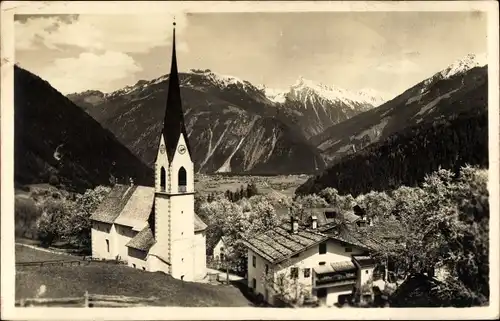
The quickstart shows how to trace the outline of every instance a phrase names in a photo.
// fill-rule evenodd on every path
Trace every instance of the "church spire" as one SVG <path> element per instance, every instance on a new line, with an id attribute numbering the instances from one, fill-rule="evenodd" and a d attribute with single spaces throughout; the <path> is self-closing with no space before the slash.
<path id="1" fill-rule="evenodd" d="M 164 137 L 168 159 L 171 162 L 175 153 L 180 135 L 183 134 L 185 138 L 188 151 L 190 153 L 190 148 L 186 131 L 181 100 L 179 78 L 177 65 L 176 50 L 175 27 L 176 23 L 174 21 L 173 26 L 173 40 L 172 53 L 171 68 L 169 77 L 168 92 L 164 122 L 162 133 Z"/>

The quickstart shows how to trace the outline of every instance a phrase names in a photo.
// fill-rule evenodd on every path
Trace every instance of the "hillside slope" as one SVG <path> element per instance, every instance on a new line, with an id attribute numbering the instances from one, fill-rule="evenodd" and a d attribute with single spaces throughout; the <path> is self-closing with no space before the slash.
<path id="1" fill-rule="evenodd" d="M 345 156 L 330 167 L 320 175 L 311 178 L 296 190 L 296 194 L 305 194 L 316 193 L 327 187 L 334 187 L 342 194 L 350 193 L 354 196 L 374 190 L 388 190 L 402 185 L 413 186 L 421 182 L 425 176 L 441 167 L 455 171 L 467 164 L 488 167 L 488 132 L 487 83 L 483 81 L 481 85 L 469 91 L 464 92 L 454 101 L 448 100 L 443 102 L 442 108 L 446 109 L 463 110 L 460 114 L 456 113 L 430 123 L 423 123 L 407 129 L 391 136 L 384 141 L 373 144 L 354 154 Z"/>
<path id="2" fill-rule="evenodd" d="M 412 87 L 390 101 L 374 109 L 364 112 L 326 130 L 322 133 L 311 138 L 310 142 L 321 150 L 327 162 L 331 163 L 347 154 L 353 153 L 375 142 L 383 141 L 392 134 L 402 131 L 409 127 L 425 123 L 429 123 L 458 114 L 473 107 L 461 104 L 461 100 L 468 95 L 473 95 L 478 88 L 483 88 L 487 80 L 487 66 L 479 67 L 480 64 L 475 61 L 475 56 L 471 55 L 464 59 L 456 62 L 440 72 Z M 482 96 L 487 97 L 486 90 Z"/>
<path id="3" fill-rule="evenodd" d="M 308 173 L 323 169 L 325 164 L 318 150 L 309 144 L 305 137 L 291 126 L 282 118 L 277 118 L 274 105 L 261 91 L 249 83 L 232 77 L 222 76 L 209 71 L 195 71 L 180 74 L 183 103 L 187 129 L 193 152 L 196 171 L 204 173 L 221 172 L 263 174 L 277 174 Z M 106 95 L 104 100 L 87 109 L 88 113 L 116 135 L 118 139 L 150 166 L 154 162 L 158 139 L 161 130 L 168 88 L 168 75 L 149 81 L 141 80 L 136 84 Z M 72 99 L 77 102 L 85 99 L 81 96 L 71 95 Z"/>
<path id="4" fill-rule="evenodd" d="M 118 141 L 112 134 L 81 109 L 39 77 L 15 65 L 14 75 L 15 131 L 15 148 L 14 152 L 15 170 L 15 181 L 21 184 L 40 183 L 57 180 L 64 185 L 78 189 L 91 187 L 100 184 L 109 184 L 111 173 L 120 181 L 125 182 L 132 176 L 138 184 L 151 184 L 153 175 L 151 170 Z"/>

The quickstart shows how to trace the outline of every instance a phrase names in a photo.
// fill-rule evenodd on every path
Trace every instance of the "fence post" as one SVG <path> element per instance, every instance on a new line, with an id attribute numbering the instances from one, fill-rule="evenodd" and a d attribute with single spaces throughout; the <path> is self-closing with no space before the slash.
<path id="1" fill-rule="evenodd" d="M 88 291 L 85 291 L 84 298 L 84 307 L 89 307 L 89 298 Z"/>

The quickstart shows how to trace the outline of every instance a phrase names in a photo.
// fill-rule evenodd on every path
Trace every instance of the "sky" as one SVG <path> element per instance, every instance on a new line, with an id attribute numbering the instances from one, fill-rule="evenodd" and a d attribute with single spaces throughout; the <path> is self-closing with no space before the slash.
<path id="1" fill-rule="evenodd" d="M 215 72 L 232 76 L 271 88 L 286 89 L 300 77 L 350 90 L 372 89 L 386 96 L 394 96 L 470 53 L 485 55 L 487 51 L 487 38 L 486 13 L 472 12 L 360 12 L 254 13 L 190 13 L 175 16 L 178 63 L 181 72 L 193 69 L 210 69 Z M 64 94 L 88 90 L 113 91 L 141 80 L 149 80 L 168 73 L 170 67 L 173 17 L 162 15 L 85 14 L 81 15 L 16 15 L 14 29 L 16 62 L 22 67 L 40 76 Z"/>

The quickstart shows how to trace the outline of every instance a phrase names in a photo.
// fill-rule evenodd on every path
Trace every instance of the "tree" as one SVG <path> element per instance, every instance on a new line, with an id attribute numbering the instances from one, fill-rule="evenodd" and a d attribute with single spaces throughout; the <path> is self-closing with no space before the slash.
<path id="1" fill-rule="evenodd" d="M 371 191 L 367 194 L 363 194 L 358 196 L 355 200 L 356 204 L 362 208 L 366 210 L 367 215 L 372 218 L 376 218 L 387 217 L 393 213 L 395 205 L 394 199 L 389 196 L 386 192 Z"/>
<path id="2" fill-rule="evenodd" d="M 23 237 L 34 238 L 36 229 L 36 223 L 41 214 L 40 211 L 35 203 L 32 199 L 22 199 L 16 198 L 15 203 L 15 233 L 16 237 Z"/>
<path id="3" fill-rule="evenodd" d="M 296 271 L 297 275 L 292 275 L 292 268 L 282 265 L 278 265 L 262 273 L 261 280 L 263 283 L 265 288 L 269 290 L 269 295 L 280 301 L 288 305 L 298 305 L 302 304 L 303 300 L 311 295 L 311 287 L 300 281 L 299 274 L 301 272 L 298 267 Z"/>
<path id="4" fill-rule="evenodd" d="M 80 247 L 86 249 L 90 249 L 91 243 L 91 226 L 92 228 L 90 217 L 100 204 L 109 192 L 111 188 L 104 186 L 98 186 L 93 189 L 87 189 L 83 195 L 77 195 L 74 207 L 72 211 L 73 215 L 68 218 L 69 222 L 68 223 L 69 228 L 66 232 L 66 236 L 70 237 Z"/>
<path id="5" fill-rule="evenodd" d="M 258 190 L 255 184 L 253 183 L 251 183 L 247 185 L 247 195 L 249 198 L 251 197 L 259 194 Z"/>
<path id="6" fill-rule="evenodd" d="M 56 240 L 62 236 L 67 234 L 67 230 L 69 229 L 68 222 L 68 215 L 70 215 L 71 209 L 64 201 L 56 200 L 47 200 L 42 207 L 42 213 L 37 222 L 37 230 L 38 238 L 41 242 L 42 246 L 49 247 Z"/>
<path id="7" fill-rule="evenodd" d="M 323 208 L 328 206 L 328 203 L 321 197 L 315 194 L 310 195 L 300 196 L 295 199 L 295 202 L 300 204 L 305 208 Z"/>

